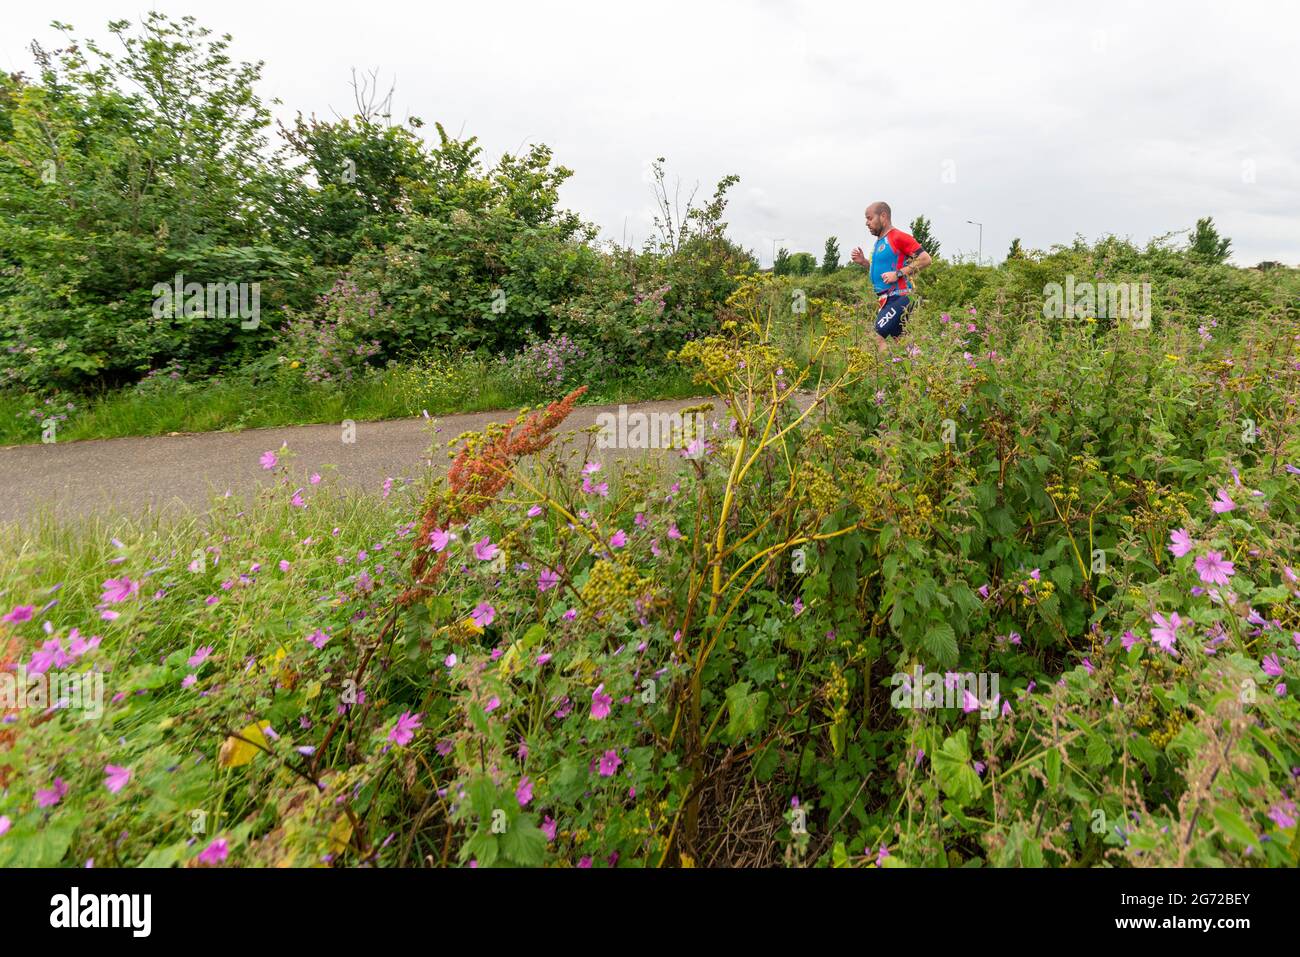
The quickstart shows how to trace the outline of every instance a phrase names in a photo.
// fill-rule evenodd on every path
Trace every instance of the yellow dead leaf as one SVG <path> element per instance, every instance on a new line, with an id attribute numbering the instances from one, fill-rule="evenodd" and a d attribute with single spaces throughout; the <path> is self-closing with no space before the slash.
<path id="1" fill-rule="evenodd" d="M 340 815 L 336 820 L 329 833 L 329 852 L 336 855 L 346 851 L 353 832 L 351 821 L 346 815 Z"/>
<path id="2" fill-rule="evenodd" d="M 239 732 L 239 737 L 229 736 L 220 748 L 218 762 L 221 767 L 239 767 L 250 763 L 262 750 L 255 745 L 269 746 L 263 730 L 270 727 L 269 721 L 261 721 L 249 725 Z"/>
<path id="3" fill-rule="evenodd" d="M 320 695 L 322 688 L 320 681 L 313 681 L 308 684 L 304 690 L 306 700 L 312 700 Z"/>
<path id="4" fill-rule="evenodd" d="M 519 642 L 513 642 L 502 657 L 499 667 L 499 673 L 501 677 L 506 678 L 522 669 L 523 665 Z"/>
<path id="5" fill-rule="evenodd" d="M 679 854 L 681 865 L 681 867 L 691 869 L 695 868 L 695 863 L 693 858 L 684 852 Z"/>

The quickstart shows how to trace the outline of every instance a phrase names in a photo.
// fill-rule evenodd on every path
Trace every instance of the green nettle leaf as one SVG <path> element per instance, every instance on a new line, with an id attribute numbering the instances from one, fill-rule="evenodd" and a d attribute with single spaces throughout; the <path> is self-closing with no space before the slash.
<path id="1" fill-rule="evenodd" d="M 168 868 L 173 866 L 185 856 L 188 850 L 188 841 L 181 841 L 170 845 L 163 845 L 155 848 L 139 863 L 138 868 Z"/>
<path id="2" fill-rule="evenodd" d="M 1221 805 L 1213 810 L 1213 818 L 1223 832 L 1236 841 L 1245 845 L 1253 845 L 1258 843 L 1258 839 L 1253 828 L 1245 821 L 1237 811 L 1225 805 Z"/>
<path id="3" fill-rule="evenodd" d="M 512 822 L 501 839 L 501 849 L 504 855 L 514 863 L 524 866 L 536 866 L 542 864 L 546 843 L 545 834 L 538 828 L 529 815 L 523 815 Z"/>
<path id="4" fill-rule="evenodd" d="M 1129 741 L 1129 746 L 1135 756 L 1139 758 L 1153 774 L 1157 766 L 1159 751 L 1145 738 L 1140 736 Z"/>
<path id="5" fill-rule="evenodd" d="M 924 649 L 940 668 L 950 668 L 956 665 L 959 657 L 959 651 L 954 631 L 951 625 L 944 622 L 936 623 L 932 622 L 923 634 L 921 644 Z"/>
<path id="6" fill-rule="evenodd" d="M 481 819 L 485 821 L 489 820 L 497 803 L 498 790 L 488 775 L 480 775 L 471 782 L 468 790 L 472 806 L 476 815 Z"/>
<path id="7" fill-rule="evenodd" d="M 60 819 L 35 829 L 25 836 L 16 830 L 8 836 L 13 844 L 15 853 L 10 866 L 29 868 L 55 867 L 62 861 L 84 816 L 79 812 L 65 815 Z"/>
<path id="8" fill-rule="evenodd" d="M 836 841 L 832 849 L 832 866 L 840 868 L 849 866 L 849 857 L 845 845 L 843 841 Z"/>
<path id="9" fill-rule="evenodd" d="M 758 730 L 764 719 L 769 697 L 766 691 L 750 693 L 750 682 L 741 681 L 726 690 L 726 703 L 729 719 L 727 730 L 728 736 L 734 740 Z"/>
<path id="10" fill-rule="evenodd" d="M 963 729 L 946 738 L 934 756 L 933 763 L 942 788 L 947 795 L 957 802 L 960 807 L 976 801 L 982 792 L 982 783 L 972 764 L 967 731 Z"/>
<path id="11" fill-rule="evenodd" d="M 459 853 L 461 860 L 476 859 L 480 867 L 489 867 L 496 861 L 500 849 L 497 836 L 489 831 L 485 825 L 473 838 L 466 842 Z"/>
<path id="12" fill-rule="evenodd" d="M 1021 866 L 1027 868 L 1041 868 L 1043 864 L 1042 848 L 1037 844 L 1033 843 L 1027 839 L 1022 846 L 1021 851 Z"/>
<path id="13" fill-rule="evenodd" d="M 1100 735 L 1094 735 L 1089 738 L 1085 756 L 1087 764 L 1091 766 L 1103 766 L 1110 763 L 1113 755 L 1112 750 L 1105 738 Z"/>

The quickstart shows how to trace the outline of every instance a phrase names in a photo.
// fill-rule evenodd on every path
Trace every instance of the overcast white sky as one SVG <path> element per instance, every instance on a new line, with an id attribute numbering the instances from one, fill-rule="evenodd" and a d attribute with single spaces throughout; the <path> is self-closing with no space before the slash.
<path id="1" fill-rule="evenodd" d="M 422 2 L 167 0 L 154 8 L 233 34 L 237 58 L 265 61 L 262 96 L 284 100 L 278 114 L 343 112 L 351 106 L 350 68 L 377 68 L 396 84 L 395 109 L 458 132 L 478 136 L 490 161 L 529 142 L 545 142 L 575 174 L 562 189 L 562 203 L 600 226 L 604 237 L 646 239 L 653 207 L 647 161 L 662 154 L 687 191 L 698 180 L 703 198 L 727 172 L 740 174 L 727 212 L 731 235 L 770 263 L 773 242 L 820 255 L 826 236 L 838 236 L 843 257 L 867 240 L 862 208 L 876 198 L 890 202 L 903 229 L 920 212 L 930 217 L 944 254 L 975 253 L 980 221 L 985 259 L 1002 260 L 1013 236 L 1032 249 L 1113 233 L 1141 242 L 1212 215 L 1241 265 L 1272 259 L 1300 265 L 1300 5 L 1288 3 L 938 2 L 921 3 L 663 0 L 648 3 Z M 5 5 L 0 68 L 31 71 L 30 39 L 56 44 L 51 19 L 71 22 L 82 35 L 104 36 L 108 19 L 139 18 L 147 2 L 57 0 Z"/>

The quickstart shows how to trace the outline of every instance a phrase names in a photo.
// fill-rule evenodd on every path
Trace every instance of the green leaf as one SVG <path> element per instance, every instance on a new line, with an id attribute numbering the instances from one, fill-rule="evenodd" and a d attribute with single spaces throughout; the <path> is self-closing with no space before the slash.
<path id="1" fill-rule="evenodd" d="M 1146 738 L 1140 736 L 1128 742 L 1133 754 L 1137 757 L 1146 765 L 1148 770 L 1153 773 L 1156 771 L 1159 752 Z"/>
<path id="2" fill-rule="evenodd" d="M 489 867 L 496 861 L 499 851 L 497 836 L 484 827 L 464 845 L 459 854 L 461 860 L 476 859 L 479 866 Z"/>
<path id="3" fill-rule="evenodd" d="M 939 668 L 950 668 L 956 665 L 959 655 L 959 650 L 953 628 L 948 623 L 941 622 L 930 624 L 922 637 L 922 646 L 934 661 Z"/>
<path id="4" fill-rule="evenodd" d="M 896 633 L 901 629 L 905 615 L 904 607 L 901 595 L 894 597 L 893 605 L 889 617 L 889 622 L 891 629 Z"/>
<path id="5" fill-rule="evenodd" d="M 44 868 L 56 866 L 62 861 L 82 820 L 82 813 L 64 815 L 61 819 L 35 828 L 26 838 L 16 829 L 9 834 L 6 839 L 15 842 L 17 850 L 11 866 L 25 868 Z"/>
<path id="6" fill-rule="evenodd" d="M 521 647 L 525 650 L 530 650 L 541 645 L 546 635 L 546 629 L 544 625 L 540 623 L 535 623 L 527 629 L 521 640 Z"/>
<path id="7" fill-rule="evenodd" d="M 1110 745 L 1101 735 L 1093 735 L 1089 739 L 1085 755 L 1086 763 L 1091 766 L 1102 766 L 1107 765 L 1111 762 L 1113 755 Z"/>
<path id="8" fill-rule="evenodd" d="M 490 819 L 493 811 L 497 805 L 498 790 L 488 775 L 481 775 L 472 780 L 468 789 L 472 806 L 476 815 L 485 822 Z"/>
<path id="9" fill-rule="evenodd" d="M 734 741 L 745 735 L 757 731 L 762 724 L 765 714 L 769 697 L 767 691 L 750 693 L 750 682 L 741 681 L 726 690 L 726 705 L 729 717 L 727 735 Z"/>
<path id="10" fill-rule="evenodd" d="M 978 799 L 982 791 L 982 782 L 972 766 L 967 731 L 963 729 L 946 739 L 934 756 L 933 762 L 942 789 L 962 807 Z"/>
<path id="11" fill-rule="evenodd" d="M 446 596 L 439 596 L 429 599 L 427 605 L 431 621 L 436 622 L 442 621 L 446 619 L 450 616 L 452 609 L 451 600 Z"/>
<path id="12" fill-rule="evenodd" d="M 1236 811 L 1225 805 L 1221 805 L 1213 811 L 1214 819 L 1224 833 L 1238 842 L 1247 845 L 1253 845 L 1258 844 L 1258 838 L 1254 831 Z"/>
<path id="13" fill-rule="evenodd" d="M 547 841 L 545 835 L 534 823 L 530 815 L 520 817 L 513 822 L 501 838 L 501 851 L 511 862 L 523 866 L 539 866 L 542 862 Z"/>
<path id="14" fill-rule="evenodd" d="M 175 866 L 185 854 L 188 848 L 186 840 L 170 845 L 154 848 L 137 866 L 141 868 L 169 868 Z"/>
<path id="15" fill-rule="evenodd" d="M 1049 785 L 1054 789 L 1058 787 L 1060 782 L 1061 760 L 1061 756 L 1057 750 L 1053 749 L 1045 753 L 1044 762 L 1044 768 Z"/>

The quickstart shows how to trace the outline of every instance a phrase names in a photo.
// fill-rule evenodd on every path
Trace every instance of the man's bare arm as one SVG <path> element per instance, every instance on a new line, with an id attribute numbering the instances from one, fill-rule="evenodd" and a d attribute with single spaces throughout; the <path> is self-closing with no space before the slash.
<path id="1" fill-rule="evenodd" d="M 933 261 L 928 252 L 922 250 L 898 271 L 886 272 L 882 277 L 883 281 L 887 283 L 896 282 L 900 274 L 909 277 L 914 275 L 922 269 L 930 265 Z"/>

